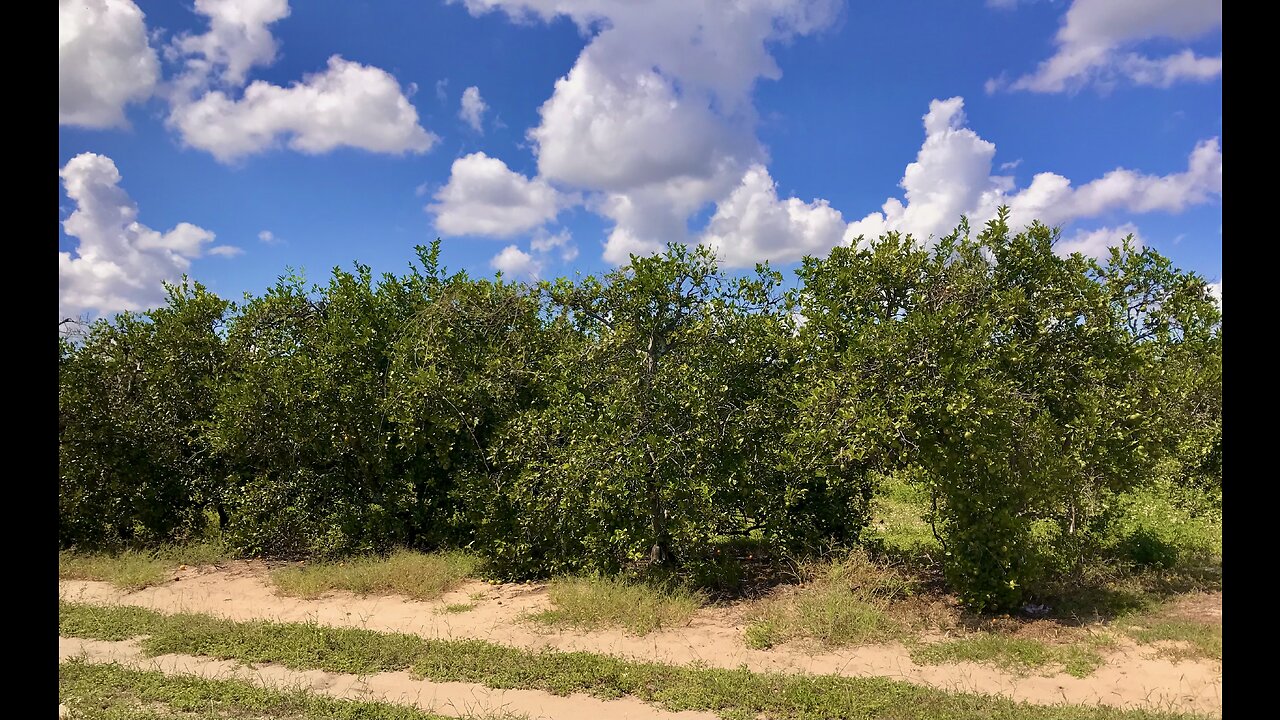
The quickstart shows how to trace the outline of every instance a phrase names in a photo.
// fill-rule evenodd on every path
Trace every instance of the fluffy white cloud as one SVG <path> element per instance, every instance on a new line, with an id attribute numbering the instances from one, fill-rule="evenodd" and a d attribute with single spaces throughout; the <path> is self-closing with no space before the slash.
<path id="1" fill-rule="evenodd" d="M 459 117 L 477 132 L 483 132 L 482 121 L 483 115 L 488 108 L 481 96 L 478 87 L 470 86 L 464 90 L 460 104 Z"/>
<path id="2" fill-rule="evenodd" d="M 742 175 L 735 160 L 725 158 L 709 178 L 681 177 L 636 188 L 623 192 L 615 192 L 596 197 L 589 205 L 591 209 L 614 220 L 615 224 L 606 241 L 602 258 L 613 264 L 626 264 L 631 254 L 646 255 L 661 250 L 666 242 L 684 242 L 688 240 L 687 218 L 706 204 L 731 192 Z"/>
<path id="3" fill-rule="evenodd" d="M 195 12 L 209 18 L 209 31 L 200 35 L 182 35 L 175 39 L 174 48 L 178 53 L 187 57 L 188 83 L 199 83 L 215 73 L 222 83 L 234 86 L 243 85 L 249 70 L 256 66 L 268 66 L 276 60 L 278 45 L 267 26 L 287 17 L 290 11 L 287 0 L 195 0 Z"/>
<path id="4" fill-rule="evenodd" d="M 504 276 L 513 279 L 530 279 L 538 277 L 542 269 L 542 263 L 529 254 L 520 250 L 516 245 L 508 245 L 490 260 L 491 267 L 502 272 Z"/>
<path id="5" fill-rule="evenodd" d="M 537 146 L 540 175 L 569 186 L 604 193 L 592 205 L 615 222 L 603 252 L 607 262 L 624 264 L 632 253 L 645 254 L 658 250 L 667 241 L 684 241 L 688 233 L 686 219 L 704 205 L 729 191 L 746 161 L 763 157 L 746 118 L 724 118 L 712 110 L 708 99 L 675 92 L 674 81 L 650 69 L 619 77 L 608 75 L 598 66 L 589 47 L 567 77 L 558 80 L 553 96 L 541 107 L 542 123 L 528 134 Z"/>
<path id="6" fill-rule="evenodd" d="M 1085 256 L 1095 258 L 1106 258 L 1110 247 L 1120 247 L 1128 236 L 1132 236 L 1131 245 L 1136 250 L 1143 248 L 1145 244 L 1135 226 L 1130 222 L 1117 227 L 1103 227 L 1091 231 L 1081 230 L 1071 237 L 1060 239 L 1054 246 L 1055 253 L 1065 257 L 1077 252 Z"/>
<path id="7" fill-rule="evenodd" d="M 1010 206 L 1012 224 L 1021 227 L 1036 219 L 1052 226 L 1118 209 L 1140 214 L 1155 211 L 1177 212 L 1222 196 L 1221 150 L 1217 138 L 1202 141 L 1191 151 L 1186 172 L 1157 176 L 1120 168 L 1076 188 L 1067 177 L 1048 172 L 1036 174 L 1029 186 L 1018 191 L 1010 177 L 990 174 L 995 146 L 964 126 L 963 98 L 931 101 L 929 113 L 923 117 L 927 136 L 915 162 L 908 164 L 901 182 L 906 201 L 890 197 L 879 211 L 849 224 L 843 240 L 848 244 L 861 235 L 871 238 L 892 230 L 908 233 L 921 240 L 948 234 L 964 213 L 975 227 L 991 218 L 1002 203 Z"/>
<path id="8" fill-rule="evenodd" d="M 269 230 L 263 230 L 258 233 L 258 239 L 265 244 L 277 244 L 284 241 L 282 239 L 275 236 L 273 232 Z"/>
<path id="9" fill-rule="evenodd" d="M 164 234 L 138 223 L 138 206 L 119 185 L 121 177 L 111 158 L 85 152 L 73 158 L 59 171 L 66 193 L 77 209 L 62 223 L 66 234 L 79 240 L 74 252 L 59 252 L 59 314 L 66 318 L 87 312 L 103 314 L 142 310 L 162 302 L 164 298 L 162 281 L 176 281 L 189 267 L 191 259 L 202 256 L 206 245 L 214 240 L 214 233 L 184 221 Z"/>
<path id="10" fill-rule="evenodd" d="M 611 263 L 625 262 L 631 252 L 651 252 L 666 242 L 687 240 L 687 218 L 706 204 L 730 193 L 750 165 L 766 158 L 754 132 L 756 116 L 750 95 L 758 78 L 780 78 L 780 72 L 767 45 L 831 25 L 841 7 L 835 0 L 740 0 L 730 8 L 714 0 L 659 0 L 642 4 L 621 0 L 462 0 L 473 15 L 500 9 L 519 21 L 567 16 L 592 39 L 540 109 L 541 123 L 528 133 L 537 151 L 539 174 L 551 181 L 597 194 L 588 205 L 615 222 L 603 255 Z"/>
<path id="11" fill-rule="evenodd" d="M 558 250 L 560 262 L 570 262 L 578 256 L 578 250 L 568 229 L 564 229 L 554 234 L 550 233 L 544 228 L 538 228 L 531 238 L 529 251 L 525 252 L 514 244 L 506 247 L 490 260 L 491 267 L 502 272 L 505 277 L 512 279 L 537 280 L 552 262 L 551 253 Z"/>
<path id="12" fill-rule="evenodd" d="M 1189 49 L 1161 58 L 1152 58 L 1132 52 L 1121 52 L 1125 46 L 1151 39 L 1191 40 L 1220 27 L 1222 19 L 1221 0 L 1074 0 L 1055 39 L 1057 52 L 1039 65 L 1036 71 L 1007 83 L 1008 89 L 1052 93 L 1075 90 L 1091 82 L 1106 88 L 1122 78 L 1139 85 L 1166 87 L 1181 81 L 1206 81 L 1221 75 L 1221 57 L 1199 57 Z M 1001 79 L 988 80 L 987 91 L 991 92 L 1007 84 Z"/>
<path id="13" fill-rule="evenodd" d="M 844 238 L 848 243 L 861 234 L 871 239 L 891 230 L 909 233 L 922 240 L 950 232 L 963 213 L 973 217 L 978 208 L 994 210 L 1001 191 L 1013 187 L 1009 177 L 990 175 L 995 146 L 964 126 L 963 98 L 954 97 L 944 100 L 932 100 L 924 120 L 926 137 L 915 161 L 907 165 L 900 185 L 905 191 L 906 203 L 896 198 L 886 199 L 881 212 L 872 213 L 849 225 Z"/>
<path id="14" fill-rule="evenodd" d="M 504 162 L 479 151 L 453 161 L 449 182 L 434 195 L 436 202 L 426 208 L 436 214 L 435 227 L 443 235 L 480 235 L 498 237 L 508 237 L 542 225 L 555 217 L 564 199 L 543 179 L 529 179 L 509 169 Z"/>
<path id="15" fill-rule="evenodd" d="M 1210 293 L 1217 301 L 1220 307 L 1222 303 L 1222 281 L 1220 280 L 1216 282 L 1208 284 L 1208 289 Z"/>
<path id="16" fill-rule="evenodd" d="M 237 101 L 221 90 L 210 91 L 198 100 L 176 104 L 169 119 L 187 145 L 210 152 L 223 163 L 277 146 L 287 136 L 289 148 L 314 155 L 345 146 L 383 153 L 426 152 L 439 138 L 419 125 L 417 110 L 408 102 L 395 78 L 385 71 L 333 55 L 325 72 L 309 75 L 287 88 L 260 81 L 252 82 Z"/>
<path id="17" fill-rule="evenodd" d="M 172 107 L 168 120 L 186 145 L 207 151 L 224 163 L 278 146 L 287 139 L 289 148 L 316 155 L 344 146 L 391 154 L 428 151 L 439 138 L 420 126 L 417 111 L 408 99 L 416 85 L 405 91 L 389 72 L 332 55 L 325 71 L 310 74 L 287 87 L 256 80 L 240 93 L 251 68 L 272 65 L 278 56 L 278 43 L 268 27 L 291 14 L 287 0 L 196 0 L 195 11 L 209 19 L 209 30 L 201 35 L 179 35 L 167 50 L 172 59 L 183 59 L 187 70 L 171 83 L 167 94 Z"/>
<path id="18" fill-rule="evenodd" d="M 124 126 L 126 121 L 123 109 L 126 104 L 145 100 L 151 96 L 159 75 L 159 62 L 148 42 L 143 13 L 131 0 L 59 0 L 59 124 L 98 128 Z"/>
<path id="19" fill-rule="evenodd" d="M 822 254 L 839 243 L 846 226 L 840 212 L 830 207 L 825 199 L 806 203 L 794 197 L 783 201 L 778 198 L 775 183 L 763 165 L 753 165 L 743 177 L 740 185 L 725 199 L 720 201 L 703 237 L 703 241 L 717 252 L 718 257 L 729 266 L 748 267 L 760 261 L 789 262 L 797 260 L 808 254 Z"/>
<path id="20" fill-rule="evenodd" d="M 619 79 L 602 71 L 587 52 L 566 77 L 557 81 L 553 96 L 541 108 L 542 123 L 528 133 L 537 146 L 540 173 L 548 178 L 586 189 L 623 192 L 648 185 L 683 178 L 705 178 L 714 170 L 716 160 L 723 157 L 753 157 L 757 151 L 754 137 L 742 123 L 729 123 L 717 116 L 705 102 L 676 93 L 672 80 L 650 69 Z"/>
<path id="21" fill-rule="evenodd" d="M 1212 138 L 1198 143 L 1190 155 L 1186 172 L 1161 176 L 1149 175 L 1122 168 L 1110 171 L 1101 177 L 1077 188 L 1071 187 L 1071 181 L 1060 175 L 1048 172 L 1036 174 L 1027 188 L 1006 198 L 1014 221 L 1024 223 L 1036 218 L 1050 225 L 1064 224 L 1076 218 L 1095 216 L 1114 209 L 1121 209 L 1137 213 L 1160 211 L 1177 213 L 1192 205 L 1201 204 L 1222 195 L 1222 156 L 1218 138 Z"/>

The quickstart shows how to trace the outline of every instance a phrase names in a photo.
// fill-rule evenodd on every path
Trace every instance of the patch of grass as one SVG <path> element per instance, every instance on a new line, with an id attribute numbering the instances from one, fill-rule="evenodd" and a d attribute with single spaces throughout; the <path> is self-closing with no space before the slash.
<path id="1" fill-rule="evenodd" d="M 225 546 L 218 540 L 207 541 L 164 546 L 158 550 L 156 554 L 158 558 L 168 563 L 171 567 L 184 565 L 196 567 L 221 564 L 231 559 L 231 554 Z"/>
<path id="2" fill-rule="evenodd" d="M 881 548 L 890 555 L 910 557 L 924 553 L 941 551 L 941 547 L 924 516 L 928 508 L 928 496 L 921 488 L 912 485 L 902 478 L 889 476 L 881 479 L 876 496 L 872 499 L 870 524 L 863 530 L 862 538 L 865 542 Z"/>
<path id="3" fill-rule="evenodd" d="M 113 641 L 121 641 L 147 634 L 158 625 L 158 619 L 164 617 L 151 610 L 127 606 L 113 606 L 94 612 L 93 606 L 69 604 L 60 601 L 59 610 L 59 634 L 66 637 L 79 637 Z"/>
<path id="4" fill-rule="evenodd" d="M 1198 495 L 1194 490 L 1179 487 L 1167 478 L 1150 485 L 1118 496 L 1115 501 L 1115 515 L 1108 527 L 1105 543 L 1113 556 L 1136 567 L 1167 568 L 1212 564 L 1220 564 L 1222 553 L 1222 510 Z"/>
<path id="5" fill-rule="evenodd" d="M 271 573 L 272 581 L 282 594 L 314 599 L 331 590 L 343 590 L 362 595 L 385 595 L 398 594 L 417 600 L 432 600 L 455 588 L 476 571 L 480 563 L 478 558 L 460 551 L 427 554 L 406 550 L 397 550 L 387 557 L 368 557 L 281 568 Z"/>
<path id="6" fill-rule="evenodd" d="M 64 550 L 59 553 L 59 579 L 106 581 L 125 591 L 135 591 L 163 582 L 168 563 L 156 557 L 154 553 L 127 550 L 116 554 L 94 553 L 78 553 Z"/>
<path id="7" fill-rule="evenodd" d="M 74 551 L 60 551 L 59 556 L 59 579 L 106 581 L 125 591 L 135 591 L 164 582 L 167 572 L 182 565 L 193 566 L 210 565 L 224 562 L 229 556 L 223 545 L 215 540 L 195 543 L 163 546 L 154 550 L 126 550 L 115 553 L 82 553 Z"/>
<path id="8" fill-rule="evenodd" d="M 1195 567 L 1157 568 L 1116 568 L 1097 562 L 1085 565 L 1076 572 L 1048 582 L 1039 583 L 1033 593 L 1037 602 L 1044 602 L 1052 607 L 1051 617 L 1079 624 L 1115 619 L 1153 611 L 1166 601 L 1188 593 L 1221 591 L 1222 587 L 1221 563 Z"/>
<path id="9" fill-rule="evenodd" d="M 1025 674 L 1031 671 L 1055 670 L 1059 668 L 1076 677 L 1086 677 L 1103 665 L 1104 659 L 1094 648 L 1077 645 L 1063 645 L 1049 644 L 1039 640 L 991 633 L 982 633 L 970 637 L 918 646 L 911 651 L 912 660 L 921 664 L 943 664 L 969 661 L 994 665 L 1011 672 Z"/>
<path id="10" fill-rule="evenodd" d="M 171 720 L 175 718 L 188 718 L 192 720 L 263 719 L 285 718 L 289 719 L 356 718 L 363 720 L 444 720 L 442 716 L 394 704 L 333 699 L 298 690 L 272 690 L 238 680 L 206 679 L 190 676 L 167 676 L 160 672 L 132 670 L 113 664 L 94 664 L 74 660 L 58 665 L 59 701 L 67 707 L 71 718 L 114 720 Z"/>
<path id="11" fill-rule="evenodd" d="M 804 582 L 798 587 L 782 590 L 749 612 L 745 639 L 750 646 L 761 649 L 789 640 L 800 639 L 813 641 L 824 647 L 840 647 L 887 640 L 898 635 L 899 626 L 886 612 L 889 600 L 907 594 L 911 589 L 906 579 L 891 570 L 872 561 L 863 554 L 853 553 L 841 559 L 824 564 L 812 563 L 801 567 L 798 574 Z"/>
<path id="12" fill-rule="evenodd" d="M 528 615 L 530 620 L 544 625 L 590 629 L 605 627 L 624 627 L 632 633 L 643 635 L 658 629 L 687 625 L 695 612 L 707 601 L 703 594 L 678 587 L 667 587 L 615 578 L 569 578 L 554 580 L 547 586 L 553 609 Z"/>
<path id="13" fill-rule="evenodd" d="M 149 635 L 140 645 L 147 654 L 186 653 L 247 662 L 276 662 L 291 668 L 366 673 L 409 669 L 434 682 L 473 682 L 496 688 L 536 689 L 563 695 L 578 691 L 605 698 L 632 696 L 671 711 L 710 710 L 725 718 L 823 719 L 827 720 L 889 718 L 896 720 L 1044 720 L 1171 720 L 1192 715 L 1073 705 L 1037 706 L 986 695 L 952 693 L 881 678 L 791 675 L 645 663 L 589 653 L 534 652 L 481 641 L 429 640 L 415 636 L 309 624 L 258 622 L 239 623 L 200 615 L 163 615 L 145 610 L 146 619 L 138 633 Z M 123 608 L 63 603 L 60 609 L 60 634 L 68 635 L 73 627 L 118 627 L 122 623 L 102 616 L 121 614 Z"/>
<path id="14" fill-rule="evenodd" d="M 438 610 L 439 613 L 446 614 L 457 614 L 473 610 L 477 605 L 474 603 L 457 603 L 455 604 L 447 604 Z"/>
<path id="15" fill-rule="evenodd" d="M 1222 660 L 1222 625 L 1178 618 L 1162 618 L 1150 616 L 1139 616 L 1125 619 L 1122 623 L 1122 630 L 1138 642 L 1148 644 L 1160 642 L 1178 643 L 1175 647 L 1164 648 L 1161 652 L 1175 660 L 1204 657 L 1218 660 Z"/>

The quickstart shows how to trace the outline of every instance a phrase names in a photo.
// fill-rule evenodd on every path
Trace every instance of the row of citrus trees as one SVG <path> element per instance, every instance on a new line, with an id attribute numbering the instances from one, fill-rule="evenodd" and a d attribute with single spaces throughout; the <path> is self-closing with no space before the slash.
<path id="1" fill-rule="evenodd" d="M 648 565 L 698 571 L 726 538 L 747 537 L 781 554 L 855 541 L 868 518 L 874 478 L 894 473 L 926 488 L 950 584 L 973 608 L 1000 609 L 1017 604 L 1028 581 L 1048 567 L 1033 550 L 1031 526 L 1052 521 L 1056 554 L 1083 558 L 1107 517 L 1108 499 L 1151 476 L 1156 462 L 1173 463 L 1185 481 L 1221 485 L 1221 313 L 1201 278 L 1174 269 L 1156 252 L 1124 247 L 1103 261 L 1054 255 L 1052 230 L 1039 225 L 1013 235 L 1002 215 L 974 236 L 965 224 L 929 249 L 895 234 L 803 262 L 794 290 L 766 266 L 745 276 L 723 272 L 708 251 L 677 244 L 602 277 L 528 285 L 449 274 L 438 265 L 438 247 L 419 250 L 420 264 L 402 277 L 336 270 L 324 288 L 287 276 L 263 294 L 236 306 L 193 284 L 171 287 L 167 304 L 142 315 L 124 314 L 59 340 L 60 542 L 63 547 L 104 548 L 178 540 L 200 531 L 214 514 L 235 551 L 272 557 L 377 552 L 395 546 L 472 548 L 503 578 Z"/>

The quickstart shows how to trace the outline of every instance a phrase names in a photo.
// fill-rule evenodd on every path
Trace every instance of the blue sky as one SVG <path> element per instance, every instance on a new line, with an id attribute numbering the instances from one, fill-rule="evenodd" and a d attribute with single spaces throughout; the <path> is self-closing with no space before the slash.
<path id="1" fill-rule="evenodd" d="M 186 273 L 228 298 L 262 290 L 289 266 L 322 283 L 330 268 L 359 260 L 379 271 L 401 271 L 413 259 L 413 246 L 440 237 L 447 266 L 489 276 L 498 268 L 520 279 L 602 271 L 669 240 L 710 243 L 731 267 L 767 260 L 786 271 L 803 255 L 892 229 L 939 235 L 964 213 L 983 221 L 1000 202 L 1012 205 L 1018 222 L 1038 218 L 1063 228 L 1063 248 L 1096 253 L 1128 232 L 1211 281 L 1221 281 L 1221 3 L 1184 0 L 982 0 L 871 2 L 824 0 L 488 0 L 388 2 L 338 0 L 60 1 L 60 315 L 145 309 L 159 300 L 159 282 Z"/>

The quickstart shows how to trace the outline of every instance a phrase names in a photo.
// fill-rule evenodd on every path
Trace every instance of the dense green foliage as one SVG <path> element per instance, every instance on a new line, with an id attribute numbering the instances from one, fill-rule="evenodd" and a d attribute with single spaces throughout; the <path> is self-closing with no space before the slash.
<path id="1" fill-rule="evenodd" d="M 726 559 L 716 550 L 745 542 L 771 556 L 858 542 L 878 479 L 888 477 L 927 496 L 948 582 L 972 608 L 1015 607 L 1036 577 L 1060 574 L 1101 553 L 1156 566 L 1169 560 L 1161 535 L 1133 512 L 1157 493 L 1183 514 L 1213 513 L 1221 491 L 1221 315 L 1203 280 L 1148 249 L 1117 248 L 1104 260 L 1054 254 L 1055 231 L 1038 224 L 1014 235 L 1001 215 L 974 236 L 966 223 L 929 247 L 895 233 L 803 261 L 793 291 L 767 265 L 737 276 L 721 269 L 708 249 L 675 244 L 603 276 L 528 285 L 445 273 L 433 246 L 404 277 L 337 270 L 323 288 L 291 276 L 237 306 L 184 282 L 158 310 L 98 321 L 77 338 L 60 337 L 60 546 L 84 548 L 144 546 L 193 536 L 213 517 L 236 553 L 278 556 L 341 556 L 410 548 L 467 547 L 482 555 L 493 575 L 510 578 L 643 567 L 713 577 Z"/>
<path id="2" fill-rule="evenodd" d="M 191 532 L 203 522 L 201 510 L 220 491 L 218 458 L 209 451 L 208 432 L 228 366 L 222 334 L 229 304 L 197 286 L 170 287 L 167 304 L 141 317 L 124 313 L 111 321 L 99 320 L 78 344 L 59 337 L 60 544 L 64 545 L 100 546 L 126 543 L 156 543 Z"/>
<path id="3" fill-rule="evenodd" d="M 1201 280 L 1175 272 L 1151 250 L 1117 249 L 1103 265 L 1078 255 L 1062 258 L 1052 252 L 1053 231 L 1039 224 L 1011 238 L 1003 213 L 975 238 L 964 224 L 929 250 L 895 234 L 864 246 L 834 249 L 826 260 L 808 259 L 800 271 L 805 325 L 800 342 L 824 370 L 809 399 L 815 432 L 835 433 L 846 440 L 845 452 L 861 462 L 902 473 L 930 489 L 949 579 L 967 604 L 981 608 L 1014 607 L 1037 570 L 1031 528 L 1040 519 L 1056 522 L 1056 558 L 1081 558 L 1094 536 L 1088 530 L 1115 494 L 1150 476 L 1164 442 L 1175 454 L 1187 443 L 1175 440 L 1188 424 L 1220 423 L 1220 317 Z M 1195 385 L 1215 351 L 1219 370 L 1218 411 L 1185 408 L 1187 397 L 1210 393 Z M 1169 422 L 1166 405 L 1176 405 L 1184 422 Z M 1205 466 L 1197 455 L 1193 473 Z"/>

